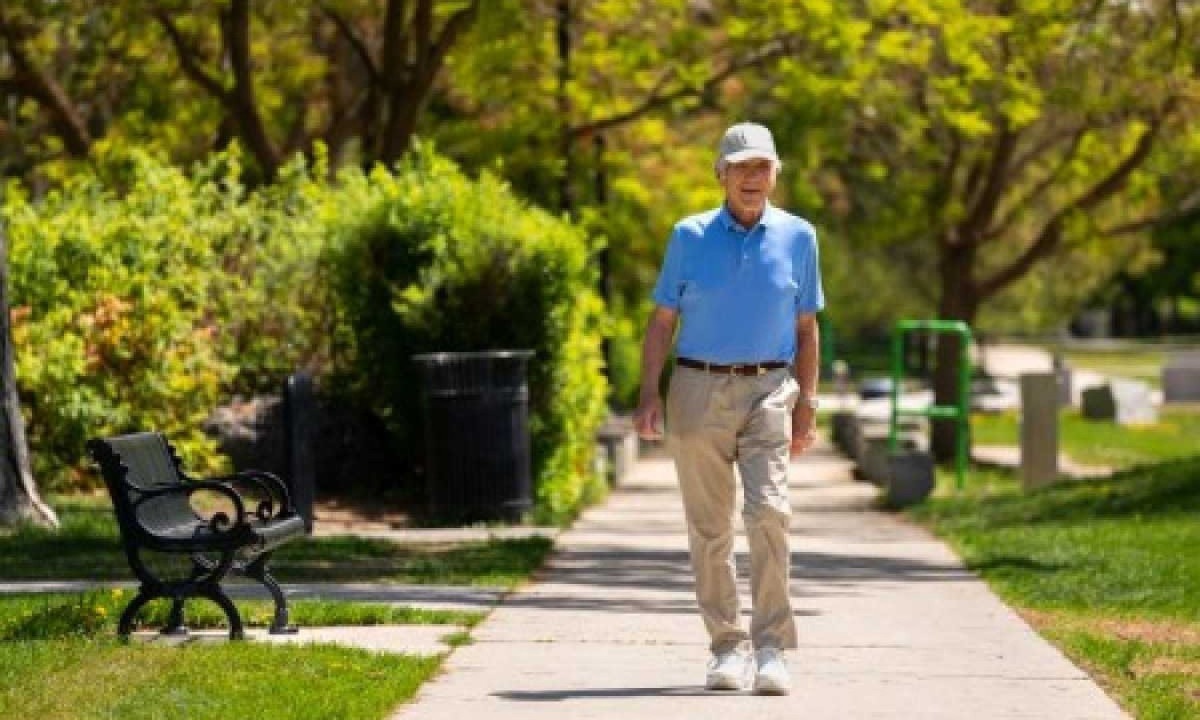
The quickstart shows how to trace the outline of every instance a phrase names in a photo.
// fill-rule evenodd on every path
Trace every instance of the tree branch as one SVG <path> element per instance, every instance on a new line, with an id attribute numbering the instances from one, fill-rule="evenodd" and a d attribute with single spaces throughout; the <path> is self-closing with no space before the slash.
<path id="1" fill-rule="evenodd" d="M 234 87 L 230 97 L 230 105 L 236 116 L 245 138 L 269 179 L 273 177 L 280 163 L 279 154 L 269 136 L 258 107 L 253 84 L 253 71 L 250 44 L 250 0 L 233 0 L 222 27 L 227 39 L 230 62 L 234 78 Z"/>
<path id="2" fill-rule="evenodd" d="M 1055 147 L 1064 140 L 1073 141 L 1079 133 L 1091 129 L 1100 129 L 1104 127 L 1104 123 L 1099 123 L 1090 128 L 1086 125 L 1074 126 L 1064 129 L 1060 128 L 1047 132 L 1045 136 L 1029 146 L 1024 152 L 1016 153 L 1012 163 L 1014 173 L 1019 174 L 1023 171 L 1024 167 Z"/>
<path id="3" fill-rule="evenodd" d="M 981 302 L 997 293 L 1028 273 L 1040 259 L 1049 255 L 1056 249 L 1061 239 L 1063 214 L 1057 214 L 1044 226 L 1035 239 L 1017 259 L 977 285 L 977 296 Z"/>
<path id="4" fill-rule="evenodd" d="M 456 43 L 463 32 L 474 22 L 479 6 L 479 0 L 473 0 L 465 7 L 449 17 L 435 37 L 434 27 L 433 0 L 419 0 L 413 14 L 411 40 L 415 45 L 412 73 L 390 78 L 386 81 L 387 103 L 385 110 L 386 122 L 383 135 L 380 159 L 390 164 L 406 150 L 415 131 L 419 115 L 426 104 L 436 78 L 451 47 Z M 403 4 L 394 2 L 389 7 L 389 20 L 395 22 L 390 12 L 394 8 L 400 12 Z"/>
<path id="5" fill-rule="evenodd" d="M 1167 117 L 1173 111 L 1176 101 L 1172 96 L 1167 100 L 1162 109 L 1153 116 L 1149 125 L 1144 129 L 1133 150 L 1118 166 L 1083 195 L 1062 211 L 1062 215 L 1069 211 L 1090 209 L 1121 189 L 1130 176 L 1145 160 L 1151 150 L 1159 132 Z"/>
<path id="6" fill-rule="evenodd" d="M 182 69 L 187 76 L 211 95 L 223 102 L 227 101 L 229 92 L 219 80 L 201 67 L 200 62 L 200 54 L 187 40 L 167 12 L 161 9 L 156 9 L 153 14 L 165 31 L 174 47 Z"/>
<path id="7" fill-rule="evenodd" d="M 366 70 L 371 84 L 377 84 L 381 82 L 381 77 L 369 50 L 359 36 L 344 17 L 327 5 L 321 4 L 321 10 L 336 26 L 339 32 L 349 44 Z"/>
<path id="8" fill-rule="evenodd" d="M 1039 197 L 1057 181 L 1077 152 L 1083 138 L 1087 132 L 1086 128 L 1081 128 L 1073 135 L 1071 143 L 1060 159 L 1054 169 L 1050 172 L 1021 197 L 1012 203 L 999 222 L 987 229 L 983 236 L 982 240 L 990 240 L 1000 236 L 1008 229 L 1027 205 Z"/>
<path id="9" fill-rule="evenodd" d="M 434 42 L 433 19 L 433 0 L 417 0 L 412 24 L 413 28 L 413 36 L 416 42 L 414 63 L 416 67 L 415 74 L 419 77 L 425 75 Z"/>
<path id="10" fill-rule="evenodd" d="M 1003 194 L 1009 176 L 1011 159 L 1020 133 L 1010 128 L 1007 122 L 1002 122 L 999 133 L 993 146 L 984 176 L 982 188 L 959 226 L 959 241 L 977 244 L 982 240 L 983 231 L 989 225 Z"/>
<path id="11" fill-rule="evenodd" d="M 439 71 L 450 48 L 454 46 L 460 36 L 475 21 L 479 7 L 479 0 L 473 0 L 470 4 L 450 17 L 443 26 L 442 31 L 431 49 L 430 56 L 431 69 L 429 74 L 434 75 Z"/>
<path id="12" fill-rule="evenodd" d="M 1115 236 L 1139 233 L 1152 228 L 1178 220 L 1193 214 L 1200 209 L 1200 189 L 1194 191 L 1173 210 L 1133 221 L 1126 222 L 1100 231 L 1100 234 L 1107 236 Z"/>
<path id="13" fill-rule="evenodd" d="M 41 69 L 29 55 L 25 44 L 28 37 L 26 29 L 16 26 L 0 8 L 0 35 L 4 36 L 14 72 L 5 79 L 5 86 L 11 91 L 34 100 L 49 114 L 68 152 L 74 157 L 85 157 L 93 142 L 85 120 L 63 87 L 52 77 Z"/>
<path id="14" fill-rule="evenodd" d="M 400 72 L 407 64 L 409 34 L 406 26 L 407 4 L 404 0 L 389 0 L 384 20 L 382 62 L 379 71 L 386 92 L 391 92 L 402 76 Z"/>
<path id="15" fill-rule="evenodd" d="M 1146 159 L 1163 124 L 1175 106 L 1175 98 L 1170 98 L 1151 120 L 1128 155 L 1111 171 L 1075 200 L 1066 204 L 1050 217 L 1029 247 L 1009 265 L 998 271 L 978 286 L 980 299 L 990 297 L 1022 277 L 1042 258 L 1054 251 L 1061 240 L 1062 224 L 1068 215 L 1074 212 L 1090 210 L 1123 188 L 1129 177 Z"/>
<path id="16" fill-rule="evenodd" d="M 941 245 L 953 244 L 956 240 L 944 231 L 946 214 L 944 209 L 953 192 L 954 177 L 958 170 L 962 151 L 961 137 L 952 130 L 950 140 L 950 151 L 938 177 L 928 195 L 927 206 L 930 222 L 930 232 Z"/>
<path id="17" fill-rule="evenodd" d="M 686 97 L 702 97 L 713 90 L 725 80 L 743 70 L 761 65 L 784 55 L 791 50 L 790 43 L 783 37 L 762 50 L 731 62 L 706 80 L 698 87 L 682 87 L 668 93 L 661 93 L 661 88 L 657 87 L 637 106 L 627 111 L 597 120 L 570 127 L 567 131 L 572 138 L 583 137 L 628 123 L 641 117 L 659 108 Z"/>

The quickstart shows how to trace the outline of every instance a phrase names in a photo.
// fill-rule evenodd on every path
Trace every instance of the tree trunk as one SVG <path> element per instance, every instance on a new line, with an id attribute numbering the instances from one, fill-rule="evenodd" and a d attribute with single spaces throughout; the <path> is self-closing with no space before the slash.
<path id="1" fill-rule="evenodd" d="M 562 174 L 559 179 L 559 190 L 560 210 L 569 216 L 574 214 L 574 199 L 572 182 L 574 171 L 573 142 L 570 114 L 571 110 L 568 89 L 571 73 L 571 19 L 570 4 L 568 0 L 560 0 L 557 4 L 557 18 L 556 35 L 559 61 L 558 70 L 557 105 L 561 126 L 560 151 L 563 162 Z"/>
<path id="2" fill-rule="evenodd" d="M 389 118 L 385 132 L 380 159 L 384 164 L 390 167 L 394 166 L 395 162 L 407 152 L 416 130 L 418 118 L 422 112 L 432 86 L 432 78 L 415 78 L 413 84 L 389 98 Z"/>
<path id="3" fill-rule="evenodd" d="M 270 137 L 260 112 L 253 84 L 253 65 L 250 46 L 250 0 L 234 0 L 228 12 L 222 13 L 222 22 L 229 60 L 233 72 L 234 86 L 227 98 L 227 106 L 235 118 L 243 138 L 258 162 L 267 181 L 273 181 L 282 162 L 281 156 Z"/>
<path id="4" fill-rule="evenodd" d="M 23 521 L 57 528 L 58 522 L 55 512 L 41 500 L 32 476 L 23 422 L 16 385 L 7 288 L 7 243 L 5 233 L 0 228 L 0 375 L 3 387 L 3 396 L 0 405 L 0 526 L 11 526 Z"/>
<path id="5" fill-rule="evenodd" d="M 940 264 L 942 292 L 938 313 L 939 319 L 964 321 L 970 326 L 974 322 L 980 302 L 972 271 L 975 261 L 976 249 L 969 245 L 953 245 L 944 247 Z M 936 362 L 933 377 L 934 398 L 937 405 L 955 405 L 958 401 L 958 379 L 960 370 L 961 342 L 957 335 L 939 334 L 937 339 Z M 954 420 L 931 420 L 930 448 L 937 462 L 953 461 L 956 452 L 957 428 Z"/>

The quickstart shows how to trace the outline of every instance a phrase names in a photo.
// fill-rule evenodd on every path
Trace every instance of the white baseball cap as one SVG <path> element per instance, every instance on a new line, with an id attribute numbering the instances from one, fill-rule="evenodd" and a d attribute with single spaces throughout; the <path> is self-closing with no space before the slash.
<path id="1" fill-rule="evenodd" d="M 751 123 L 740 123 L 732 126 L 726 131 L 720 142 L 715 167 L 719 173 L 727 164 L 735 163 L 754 158 L 763 158 L 771 160 L 777 168 L 781 164 L 777 154 L 773 137 L 769 129 L 761 124 Z"/>

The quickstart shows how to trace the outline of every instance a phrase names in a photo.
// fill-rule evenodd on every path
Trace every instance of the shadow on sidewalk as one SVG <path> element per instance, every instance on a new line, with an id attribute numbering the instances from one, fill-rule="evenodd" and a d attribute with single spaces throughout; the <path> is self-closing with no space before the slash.
<path id="1" fill-rule="evenodd" d="M 693 593 L 694 583 L 687 552 L 682 550 L 637 550 L 615 547 L 611 549 L 567 550 L 556 555 L 547 569 L 539 575 L 537 588 L 510 596 L 505 603 L 508 607 L 560 610 L 601 610 L 614 613 L 692 613 L 696 611 Z M 859 595 L 864 584 L 879 582 L 952 582 L 973 581 L 975 576 L 960 566 L 884 556 L 793 552 L 791 556 L 792 593 L 794 598 Z M 744 586 L 749 576 L 749 557 L 744 553 L 737 553 L 738 581 Z M 580 592 L 581 587 L 597 588 Z M 800 609 L 798 615 L 811 614 Z"/>
<path id="2" fill-rule="evenodd" d="M 525 702 L 549 702 L 590 698 L 672 697 L 732 694 L 727 691 L 709 691 L 696 686 L 665 686 L 658 687 L 604 688 L 550 691 L 512 691 L 492 693 L 493 696 L 509 700 Z"/>

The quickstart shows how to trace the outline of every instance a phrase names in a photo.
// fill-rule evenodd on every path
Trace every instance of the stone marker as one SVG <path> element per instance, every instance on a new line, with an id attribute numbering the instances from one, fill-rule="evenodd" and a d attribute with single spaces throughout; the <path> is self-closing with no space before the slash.
<path id="1" fill-rule="evenodd" d="M 854 414 L 847 411 L 837 411 L 831 415 L 831 439 L 835 446 L 845 454 L 850 454 L 851 440 L 856 428 L 854 426 L 857 422 Z"/>
<path id="2" fill-rule="evenodd" d="M 1147 423 L 1154 423 L 1158 421 L 1157 407 L 1154 403 L 1150 386 L 1146 382 L 1131 380 L 1112 380 L 1111 384 L 1116 404 L 1116 422 L 1121 425 Z"/>
<path id="3" fill-rule="evenodd" d="M 1020 375 L 1021 412 L 1020 435 L 1020 473 L 1024 487 L 1030 489 L 1054 483 L 1058 476 L 1058 415 L 1059 409 L 1058 378 L 1056 373 L 1028 373 Z"/>
<path id="4" fill-rule="evenodd" d="M 1072 370 L 1061 354 L 1056 353 L 1053 357 L 1052 364 L 1053 369 L 1057 377 L 1058 382 L 1059 404 L 1064 407 L 1072 405 Z"/>
<path id="5" fill-rule="evenodd" d="M 1200 402 L 1200 351 L 1193 351 L 1172 352 L 1162 371 L 1163 402 L 1168 403 L 1187 403 Z"/>
<path id="6" fill-rule="evenodd" d="M 1115 399 L 1112 389 L 1108 384 L 1083 388 L 1081 395 L 1081 413 L 1084 419 L 1102 421 L 1116 421 L 1116 406 Z"/>
<path id="7" fill-rule="evenodd" d="M 1084 389 L 1082 396 L 1082 414 L 1084 418 L 1091 420 L 1114 421 L 1122 425 L 1149 423 L 1158 422 L 1158 412 L 1153 400 L 1151 388 L 1147 383 L 1133 380 L 1111 380 L 1108 384 Z"/>
<path id="8" fill-rule="evenodd" d="M 615 486 L 621 481 L 637 461 L 639 450 L 639 443 L 630 418 L 623 416 L 610 416 L 597 432 L 597 444 L 601 452 L 597 455 L 604 460 L 604 469 L 610 486 Z"/>

